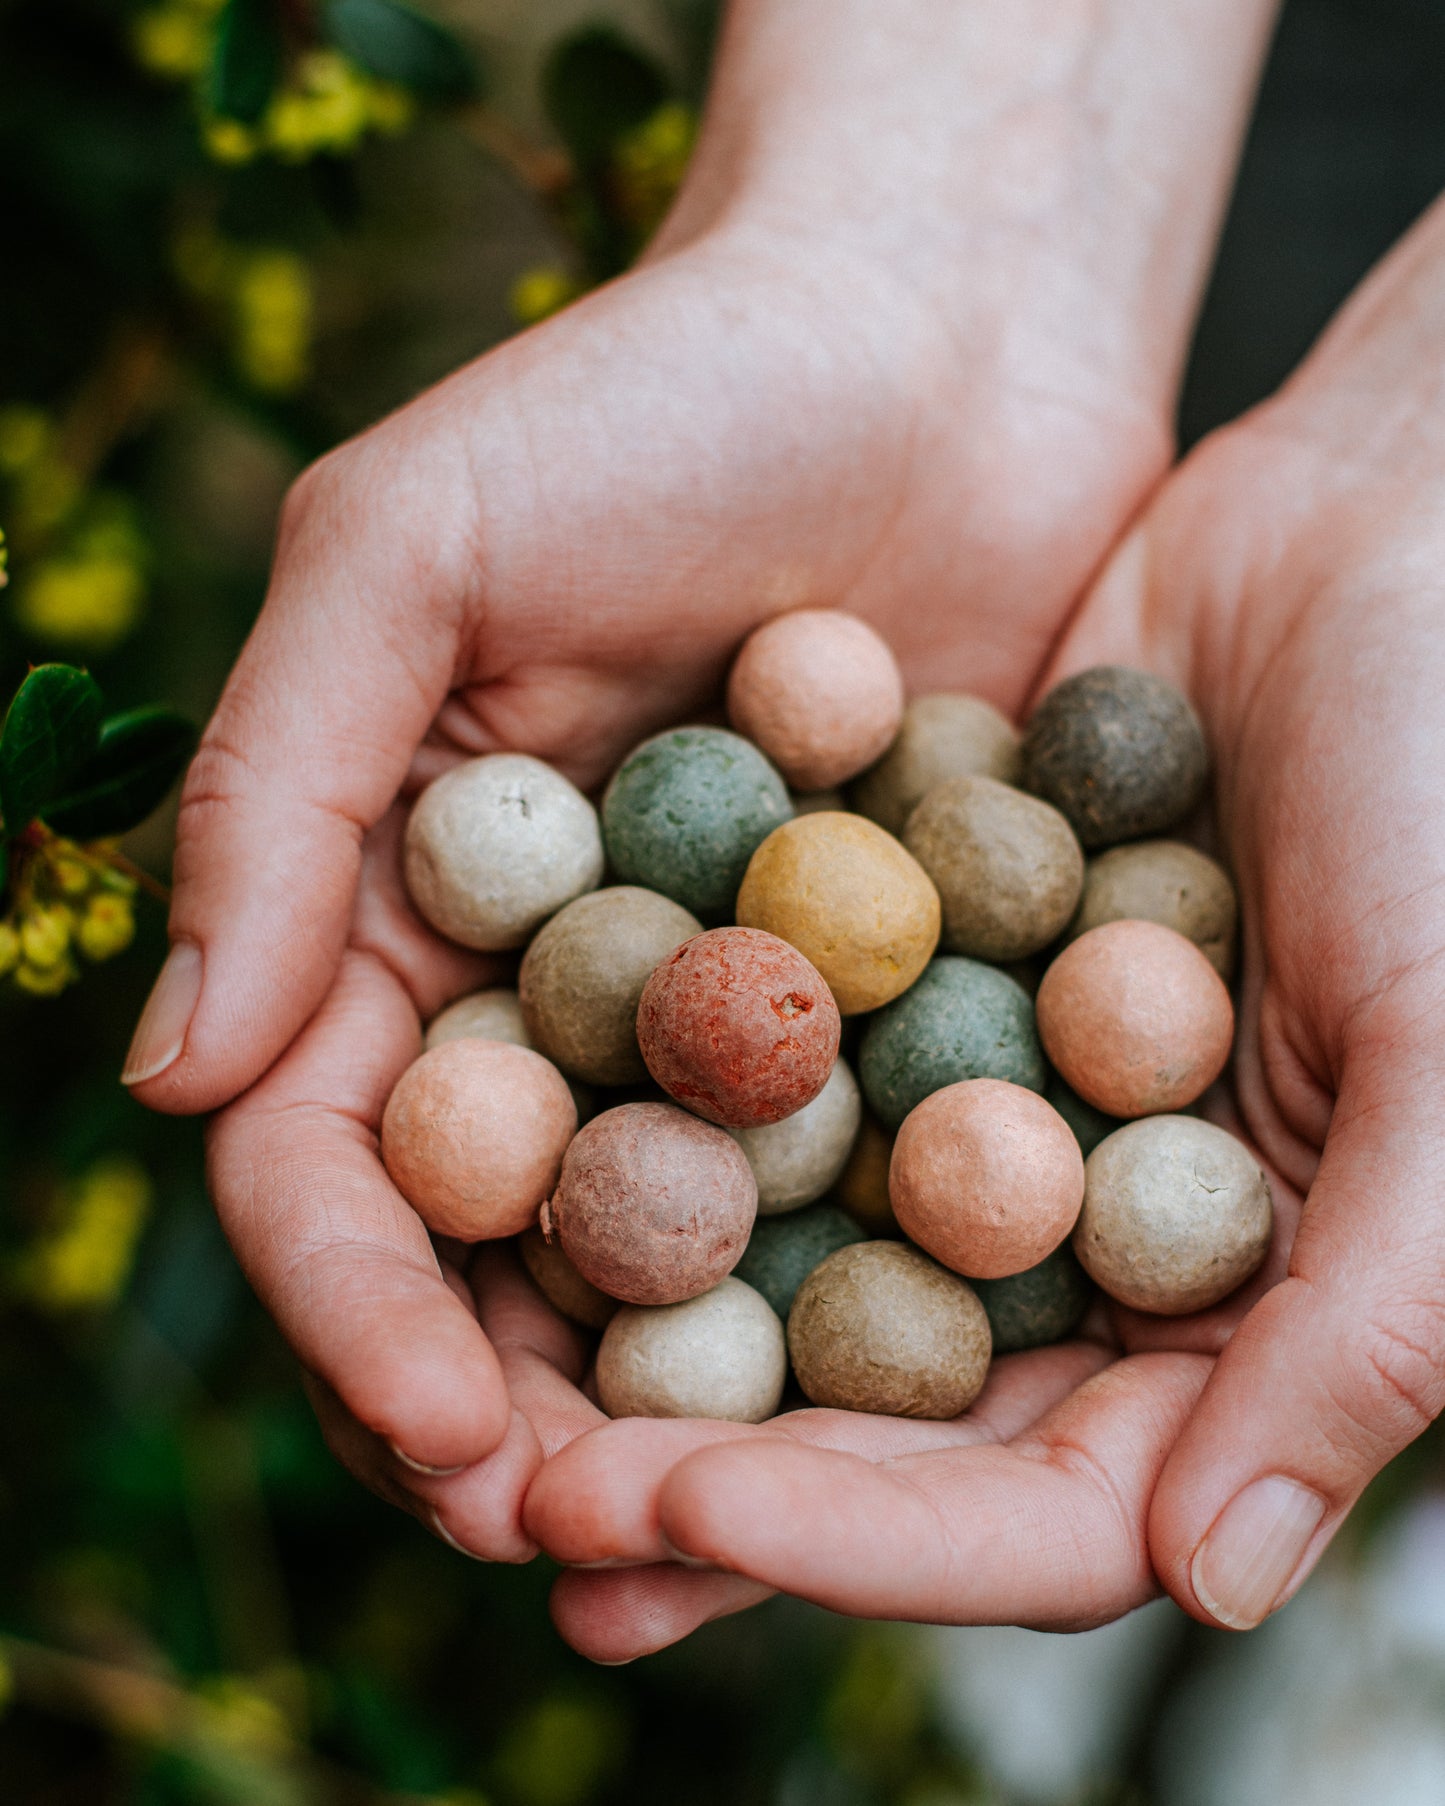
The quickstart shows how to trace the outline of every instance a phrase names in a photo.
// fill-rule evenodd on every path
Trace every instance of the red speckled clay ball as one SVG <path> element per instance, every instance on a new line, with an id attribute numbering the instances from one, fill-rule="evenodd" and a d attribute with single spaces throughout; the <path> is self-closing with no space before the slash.
<path id="1" fill-rule="evenodd" d="M 814 791 L 838 785 L 868 767 L 886 751 L 901 725 L 904 703 L 903 681 L 890 648 L 874 629 L 854 616 L 827 609 L 800 609 L 769 621 L 749 635 L 733 666 L 727 689 L 728 715 L 734 727 L 766 753 L 795 790 Z"/>
<path id="2" fill-rule="evenodd" d="M 742 1257 L 756 1216 L 757 1186 L 744 1153 L 726 1132 L 668 1104 L 642 1103 L 619 1106 L 596 1117 L 579 1132 L 566 1152 L 557 1189 L 544 1220 L 560 1237 L 563 1250 L 579 1273 L 601 1292 L 635 1305 L 669 1305 L 696 1296 L 720 1282 Z"/>
<path id="3" fill-rule="evenodd" d="M 892 1153 L 889 1181 L 890 1198 L 900 1227 L 915 1242 L 951 1270 L 972 1278 L 995 1280 L 1035 1266 L 1064 1241 L 1074 1227 L 1084 1197 L 1084 1161 L 1076 1139 L 1062 1117 L 1038 1094 L 1002 1080 L 978 1079 L 952 1084 L 926 1098 L 904 1120 Z"/>
<path id="4" fill-rule="evenodd" d="M 533 1223 L 556 1182 L 563 1155 L 577 1128 L 577 1111 L 565 1079 L 550 1062 L 530 1049 L 496 1041 L 466 1038 L 444 1043 L 422 1054 L 400 1077 L 385 1108 L 381 1132 L 381 1158 L 398 1189 L 433 1231 L 470 1242 L 515 1235 Z"/>
<path id="5" fill-rule="evenodd" d="M 743 927 L 723 927 L 695 936 L 658 963 L 643 991 L 637 1017 L 638 1040 L 647 1069 L 667 1093 L 699 1115 L 730 1128 L 754 1128 L 777 1122 L 802 1108 L 822 1091 L 837 1057 L 841 1025 L 838 1007 L 822 976 L 800 952 L 773 934 Z"/>
<path id="6" fill-rule="evenodd" d="M 1228 990 L 1203 952 L 1176 930 L 1143 920 L 1119 920 L 1091 930 L 1067 947 L 1047 970 L 1036 999 L 1037 1024 L 1046 1053 L 1067 1083 L 1087 1102 L 1111 1115 L 1127 1118 L 1177 1111 L 1194 1101 L 1219 1076 L 1229 1056 L 1233 1033 L 1233 1009 Z"/>

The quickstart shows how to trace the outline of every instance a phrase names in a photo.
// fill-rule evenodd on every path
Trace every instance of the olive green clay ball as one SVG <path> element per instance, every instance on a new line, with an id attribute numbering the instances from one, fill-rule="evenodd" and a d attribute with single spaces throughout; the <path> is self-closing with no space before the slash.
<path id="1" fill-rule="evenodd" d="M 1072 1244 L 1087 1273 L 1112 1297 L 1134 1309 L 1173 1317 L 1202 1310 L 1219 1302 L 1255 1273 L 1265 1259 L 1272 1233 L 1272 1200 L 1266 1176 L 1244 1145 L 1222 1128 L 1193 1117 L 1162 1115 L 1127 1124 L 1101 1143 L 1087 1159 L 1084 1205 Z"/>
<path id="2" fill-rule="evenodd" d="M 461 998 L 438 1014 L 427 1027 L 424 1044 L 426 1049 L 457 1039 L 488 1039 L 525 1047 L 533 1045 L 524 1022 L 517 991 L 499 987 L 478 992 Z"/>
<path id="3" fill-rule="evenodd" d="M 1050 1071 L 1044 1090 L 1045 1098 L 1069 1126 L 1086 1158 L 1101 1141 L 1122 1125 L 1124 1119 L 1109 1115 L 1086 1102 L 1055 1071 Z"/>
<path id="4" fill-rule="evenodd" d="M 1077 905 L 1084 879 L 1084 855 L 1066 819 L 1050 805 L 989 777 L 949 778 L 928 792 L 911 814 L 902 840 L 938 888 L 942 909 L 942 946 L 945 951 L 993 961 L 1021 960 L 1051 943 L 1067 925 Z"/>
<path id="5" fill-rule="evenodd" d="M 781 1318 L 786 1319 L 799 1286 L 824 1259 L 841 1248 L 865 1240 L 865 1232 L 848 1216 L 835 1206 L 822 1203 L 773 1219 L 759 1218 L 735 1275 L 755 1288 Z"/>
<path id="6" fill-rule="evenodd" d="M 1026 1271 L 999 1279 L 971 1281 L 988 1316 L 995 1355 L 1018 1352 L 1060 1341 L 1077 1330 L 1094 1295 L 1093 1287 L 1067 1242 Z"/>
<path id="7" fill-rule="evenodd" d="M 941 924 L 938 894 L 924 870 L 897 840 L 860 816 L 839 812 L 819 812 L 799 817 L 774 831 L 754 852 L 736 899 L 737 923 L 772 933 L 799 950 L 823 976 L 844 1016 L 877 1009 L 907 989 L 922 971 L 937 944 Z"/>
<path id="8" fill-rule="evenodd" d="M 1148 672 L 1102 665 L 1065 680 L 1048 693 L 1029 723 L 1023 742 L 1024 785 L 1062 810 L 1085 847 L 1101 847 L 1165 831 L 1189 815 L 1202 798 L 1208 773 L 1208 758 L 1202 728 L 1188 701 L 1174 686 Z"/>
<path id="9" fill-rule="evenodd" d="M 760 1217 L 793 1211 L 819 1198 L 837 1182 L 848 1160 L 861 1120 L 861 1099 L 857 1083 L 845 1062 L 837 1060 L 822 1091 L 813 1100 L 783 1120 L 757 1128 L 729 1130 L 745 1153 L 758 1184 Z"/>
<path id="10" fill-rule="evenodd" d="M 569 903 L 532 939 L 518 975 L 521 1007 L 533 1044 L 568 1074 L 598 1086 L 639 1083 L 648 1077 L 636 1035 L 637 1008 L 644 987 L 655 966 L 678 946 L 703 930 L 700 922 L 683 907 L 654 891 L 627 885 L 598 890 Z"/>
<path id="11" fill-rule="evenodd" d="M 714 727 L 685 727 L 654 736 L 635 749 L 617 770 L 603 798 L 602 815 L 608 858 L 618 879 L 660 892 L 709 923 L 730 919 L 737 891 L 754 850 L 774 829 L 791 817 L 792 810 L 784 780 L 759 750 L 736 734 Z"/>
<path id="12" fill-rule="evenodd" d="M 951 1419 L 969 1407 L 985 1384 L 992 1343 L 986 1314 L 971 1286 L 915 1248 L 899 1242 L 869 1241 L 842 1248 L 818 1265 L 799 1288 L 788 1319 L 788 1348 L 797 1379 L 808 1398 L 818 1406 L 914 1418 Z"/>
<path id="13" fill-rule="evenodd" d="M 859 1074 L 866 1101 L 885 1126 L 896 1130 L 910 1112 L 930 1094 L 965 1079 L 997 1078 L 1042 1093 L 1047 1072 L 1035 1025 L 1033 1003 L 1012 978 L 990 966 L 962 957 L 946 956 L 933 960 L 913 988 L 881 1012 L 867 1025 L 859 1057 Z"/>
<path id="14" fill-rule="evenodd" d="M 584 1279 L 565 1254 L 558 1240 L 548 1240 L 539 1225 L 532 1225 L 518 1239 L 519 1252 L 530 1277 L 554 1308 L 573 1321 L 595 1330 L 603 1329 L 620 1307 L 618 1302 Z"/>
<path id="15" fill-rule="evenodd" d="M 1017 782 L 1020 771 L 1019 734 L 1000 712 L 979 697 L 960 693 L 940 693 L 918 697 L 907 705 L 898 734 L 883 758 L 852 785 L 852 806 L 892 834 L 901 835 L 913 809 L 936 784 L 959 776 L 982 775 L 1007 783 Z"/>
<path id="16" fill-rule="evenodd" d="M 758 1423 L 776 1414 L 786 1377 L 787 1359 L 783 1327 L 776 1313 L 757 1291 L 737 1278 L 729 1277 L 698 1297 L 660 1308 L 621 1308 L 606 1328 L 597 1354 L 596 1381 L 601 1406 L 612 1417 L 680 1417 Z"/>
<path id="17" fill-rule="evenodd" d="M 1141 919 L 1169 927 L 1196 944 L 1227 983 L 1234 973 L 1239 903 L 1230 877 L 1218 863 L 1191 845 L 1169 840 L 1150 840 L 1109 849 L 1088 862 L 1080 903 L 1067 932 L 1071 940 L 1105 923 L 1123 919 Z"/>
<path id="18" fill-rule="evenodd" d="M 597 814 L 582 793 L 544 762 L 521 754 L 492 754 L 461 764 L 433 781 L 421 794 L 407 822 L 404 853 L 405 884 L 417 909 L 434 928 L 463 946 L 494 951 L 521 947 L 541 923 L 566 903 L 599 884 L 605 863 Z"/>

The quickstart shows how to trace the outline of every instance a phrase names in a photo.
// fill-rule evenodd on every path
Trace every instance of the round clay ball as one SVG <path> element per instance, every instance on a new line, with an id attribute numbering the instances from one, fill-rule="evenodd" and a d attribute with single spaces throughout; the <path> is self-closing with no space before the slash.
<path id="1" fill-rule="evenodd" d="M 939 693 L 918 697 L 907 705 L 898 734 L 883 758 L 852 785 L 852 806 L 892 834 L 901 836 L 912 810 L 936 784 L 959 776 L 982 775 L 1010 784 L 1018 781 L 1021 764 L 1018 732 L 1000 712 L 981 698 L 961 693 Z"/>
<path id="2" fill-rule="evenodd" d="M 899 1233 L 889 1197 L 888 1178 L 894 1137 L 866 1107 L 852 1152 L 838 1182 L 837 1195 L 841 1206 L 874 1238 L 892 1237 Z"/>
<path id="3" fill-rule="evenodd" d="M 1223 1128 L 1193 1117 L 1165 1115 L 1127 1124 L 1098 1146 L 1087 1160 L 1084 1206 L 1074 1236 L 1074 1249 L 1087 1272 L 1112 1297 L 1136 1310 L 1171 1316 L 1200 1311 L 1217 1303 L 1255 1273 L 1268 1251 L 1272 1230 L 1272 1200 L 1266 1177 L 1247 1149 Z"/>
<path id="4" fill-rule="evenodd" d="M 604 1333 L 597 1355 L 596 1380 L 601 1407 L 612 1417 L 680 1417 L 758 1423 L 776 1414 L 788 1370 L 783 1326 L 774 1310 L 750 1285 L 730 1276 L 702 1295 L 660 1308 L 621 1308 Z"/>
<path id="5" fill-rule="evenodd" d="M 1093 848 L 1163 832 L 1190 814 L 1203 797 L 1209 762 L 1202 727 L 1186 698 L 1172 685 L 1152 674 L 1124 667 L 1102 665 L 1065 680 L 1048 693 L 1030 721 L 1022 744 L 1025 786 L 1055 805 L 1068 819 L 1083 846 Z"/>
<path id="6" fill-rule="evenodd" d="M 759 1218 L 735 1275 L 755 1288 L 782 1319 L 786 1319 L 800 1285 L 821 1262 L 840 1248 L 866 1240 L 864 1231 L 844 1212 L 830 1204 L 817 1204 L 782 1217 Z"/>
<path id="7" fill-rule="evenodd" d="M 1037 1093 L 999 1080 L 977 1079 L 951 1085 L 924 1099 L 903 1122 L 894 1145 L 890 1171 L 890 1192 L 895 1216 L 904 1233 L 948 1268 L 969 1277 L 996 1279 L 1031 1268 L 1066 1240 L 1078 1217 L 1084 1189 L 1084 1161 L 1075 1137 L 1060 1115 Z"/>
<path id="8" fill-rule="evenodd" d="M 558 1240 L 548 1240 L 539 1225 L 533 1225 L 519 1237 L 518 1245 L 522 1260 L 534 1283 L 556 1310 L 576 1323 L 595 1330 L 603 1329 L 620 1307 L 618 1301 L 608 1296 L 583 1278 L 567 1257 Z"/>
<path id="9" fill-rule="evenodd" d="M 737 921 L 774 934 L 798 948 L 821 972 L 845 1016 L 878 1008 L 906 990 L 922 971 L 938 942 L 941 910 L 937 892 L 924 870 L 897 840 L 860 816 L 825 811 L 799 817 L 773 832 L 754 852 L 737 896 Z"/>
<path id="10" fill-rule="evenodd" d="M 989 777 L 961 777 L 944 781 L 929 791 L 911 814 L 902 840 L 938 888 L 942 909 L 942 946 L 946 951 L 993 961 L 1021 960 L 1051 943 L 1065 929 L 1077 906 L 1084 879 L 1084 855 L 1066 819 L 1050 805 Z"/>
<path id="11" fill-rule="evenodd" d="M 989 1318 L 994 1355 L 1018 1352 L 1060 1341 L 1076 1332 L 1094 1295 L 1093 1287 L 1067 1242 L 1035 1266 L 1017 1274 L 990 1280 L 979 1279 L 971 1282 Z"/>
<path id="12" fill-rule="evenodd" d="M 437 1015 L 427 1028 L 424 1043 L 426 1049 L 457 1039 L 488 1039 L 524 1047 L 532 1045 L 523 1018 L 517 991 L 500 987 L 477 992 L 459 999 Z"/>
<path id="13" fill-rule="evenodd" d="M 773 935 L 750 928 L 730 926 L 697 935 L 662 960 L 645 984 L 637 1013 L 637 1037 L 648 1070 L 664 1091 L 698 1115 L 731 1128 L 757 1128 L 798 1112 L 822 1092 L 836 1060 L 841 1028 L 837 1006 L 821 976 L 795 948 Z"/>
<path id="14" fill-rule="evenodd" d="M 1033 1002 L 1015 981 L 989 965 L 948 955 L 933 961 L 912 989 L 873 1018 L 864 1034 L 859 1057 L 859 1074 L 866 1101 L 887 1129 L 897 1129 L 910 1112 L 930 1094 L 963 1080 L 992 1077 L 1042 1093 L 1047 1071 L 1035 1026 Z"/>
<path id="15" fill-rule="evenodd" d="M 798 1289 L 788 1320 L 788 1347 L 796 1377 L 814 1405 L 912 1418 L 951 1419 L 965 1410 L 982 1390 L 992 1347 L 987 1317 L 972 1287 L 916 1249 L 898 1241 L 867 1241 L 840 1249 L 818 1265 Z"/>
<path id="16" fill-rule="evenodd" d="M 710 1289 L 734 1268 L 746 1245 L 756 1213 L 756 1184 L 741 1148 L 723 1131 L 669 1104 L 635 1103 L 605 1111 L 578 1132 L 567 1151 L 544 1225 L 559 1235 L 565 1253 L 582 1276 L 604 1293 L 629 1303 L 655 1305 L 675 1303 Z"/>
<path id="17" fill-rule="evenodd" d="M 520 754 L 491 754 L 465 763 L 436 778 L 421 794 L 407 822 L 404 853 L 405 880 L 411 898 L 424 918 L 447 937 L 470 948 L 495 951 L 519 947 L 559 907 L 599 884 L 605 863 L 597 813 L 580 791 L 543 761 Z"/>
<path id="18" fill-rule="evenodd" d="M 577 1112 L 565 1080 L 555 1067 L 534 1051 L 492 1040 L 458 1039 L 424 1052 L 400 1077 L 386 1105 L 381 1126 L 381 1158 L 398 1189 L 432 1231 L 470 1242 L 514 1235 L 534 1221 L 556 1181 L 566 1148 L 577 1128 Z"/>
<path id="19" fill-rule="evenodd" d="M 1085 1159 L 1100 1142 L 1122 1125 L 1123 1119 L 1109 1115 L 1089 1104 L 1068 1086 L 1056 1072 L 1050 1071 L 1044 1090 L 1045 1098 L 1069 1126 L 1079 1144 L 1081 1152 Z"/>
<path id="20" fill-rule="evenodd" d="M 1197 945 L 1228 984 L 1235 965 L 1238 912 L 1237 894 L 1228 875 L 1216 861 L 1192 846 L 1171 840 L 1151 840 L 1108 849 L 1087 863 L 1081 899 L 1068 931 L 1071 940 L 1110 921 L 1129 919 L 1152 921 L 1173 929 Z"/>
<path id="21" fill-rule="evenodd" d="M 727 712 L 732 725 L 764 751 L 792 787 L 805 791 L 824 789 L 850 779 L 879 758 L 895 738 L 904 710 L 903 680 L 889 646 L 875 630 L 857 617 L 829 609 L 805 608 L 776 617 L 750 633 L 733 664 L 727 688 Z"/>
<path id="22" fill-rule="evenodd" d="M 520 1003 L 533 1044 L 568 1074 L 597 1085 L 625 1085 L 644 1081 L 648 1073 L 637 1044 L 636 1017 L 644 985 L 659 961 L 701 930 L 701 923 L 684 908 L 658 893 L 630 885 L 597 890 L 569 904 L 538 932 L 522 961 L 519 977 Z"/>
<path id="23" fill-rule="evenodd" d="M 1194 1101 L 1219 1075 L 1228 1059 L 1233 1035 L 1233 1008 L 1227 988 L 1201 951 L 1176 931 L 1150 922 L 1120 920 L 1092 930 L 1067 947 L 1048 968 L 1036 999 L 1037 1022 L 1045 1050 L 1064 1080 L 1093 1107 L 1120 1118 L 1176 1111 Z"/>
<path id="24" fill-rule="evenodd" d="M 815 791 L 791 793 L 791 800 L 794 816 L 827 811 L 832 812 L 846 811 L 847 804 L 843 791 L 835 787 Z"/>
<path id="25" fill-rule="evenodd" d="M 844 1060 L 837 1060 L 821 1092 L 804 1107 L 780 1121 L 763 1127 L 730 1131 L 744 1151 L 758 1184 L 760 1217 L 791 1212 L 818 1199 L 838 1181 L 849 1157 L 861 1120 L 861 1097 L 855 1078 Z"/>
<path id="26" fill-rule="evenodd" d="M 735 897 L 753 851 L 793 811 L 781 776 L 757 748 L 733 733 L 713 727 L 687 727 L 660 734 L 635 749 L 616 772 L 603 798 L 602 815 L 608 856 L 617 878 L 662 893 L 707 922 L 730 918 Z"/>

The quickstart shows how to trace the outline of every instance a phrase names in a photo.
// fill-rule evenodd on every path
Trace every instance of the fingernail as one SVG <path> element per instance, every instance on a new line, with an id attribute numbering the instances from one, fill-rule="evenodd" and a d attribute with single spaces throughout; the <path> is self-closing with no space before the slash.
<path id="1" fill-rule="evenodd" d="M 483 1561 L 483 1557 L 461 1543 L 448 1531 L 436 1509 L 432 1509 L 427 1513 L 428 1522 L 436 1535 L 456 1552 L 474 1561 Z"/>
<path id="2" fill-rule="evenodd" d="M 171 1066 L 183 1050 L 186 1034 L 200 996 L 202 977 L 202 956 L 200 948 L 188 940 L 175 942 L 153 988 L 137 1026 L 120 1080 L 129 1087 L 153 1078 Z"/>
<path id="3" fill-rule="evenodd" d="M 442 1467 L 430 1466 L 411 1457 L 394 1442 L 389 1442 L 388 1447 L 396 1459 L 405 1467 L 411 1471 L 427 1477 L 449 1477 L 464 1471 L 466 1464 Z"/>
<path id="4" fill-rule="evenodd" d="M 1231 1629 L 1251 1629 L 1264 1620 L 1293 1586 L 1311 1541 L 1325 1514 L 1326 1502 L 1310 1489 L 1281 1476 L 1270 1476 L 1248 1485 L 1225 1507 L 1197 1549 L 1191 1565 L 1191 1580 L 1198 1600 L 1217 1621 Z"/>

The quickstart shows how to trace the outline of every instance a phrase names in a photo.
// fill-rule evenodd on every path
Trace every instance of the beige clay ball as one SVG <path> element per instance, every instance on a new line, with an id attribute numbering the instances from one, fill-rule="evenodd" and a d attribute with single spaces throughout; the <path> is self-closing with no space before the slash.
<path id="1" fill-rule="evenodd" d="M 822 1196 L 840 1179 L 858 1133 L 862 1111 L 859 1086 L 846 1062 L 837 1060 L 822 1091 L 813 1100 L 781 1121 L 757 1128 L 729 1130 L 746 1155 L 758 1184 L 758 1215 L 778 1215 L 801 1208 Z"/>
<path id="2" fill-rule="evenodd" d="M 462 997 L 437 1015 L 426 1029 L 424 1045 L 427 1050 L 453 1040 L 470 1038 L 494 1040 L 528 1048 L 533 1045 L 526 1028 L 517 991 L 503 987 L 497 987 Z"/>
<path id="3" fill-rule="evenodd" d="M 1088 862 L 1080 903 L 1067 932 L 1070 940 L 1113 920 L 1142 919 L 1170 927 L 1197 945 L 1227 984 L 1232 979 L 1236 955 L 1238 908 L 1236 892 L 1228 874 L 1216 861 L 1189 844 L 1168 840 L 1149 840 L 1108 849 Z"/>
<path id="4" fill-rule="evenodd" d="M 999 711 L 979 697 L 961 693 L 938 693 L 918 697 L 908 704 L 896 739 L 881 760 L 852 785 L 852 806 L 893 835 L 901 835 L 912 811 L 934 785 L 957 776 L 982 775 L 1013 785 L 1021 773 L 1020 735 Z"/>
<path id="5" fill-rule="evenodd" d="M 597 1354 L 596 1377 L 599 1400 L 610 1417 L 685 1417 L 759 1424 L 777 1412 L 787 1374 L 786 1345 L 782 1323 L 760 1294 L 740 1280 L 729 1276 L 708 1292 L 681 1303 L 660 1307 L 625 1307 L 609 1322 Z"/>

